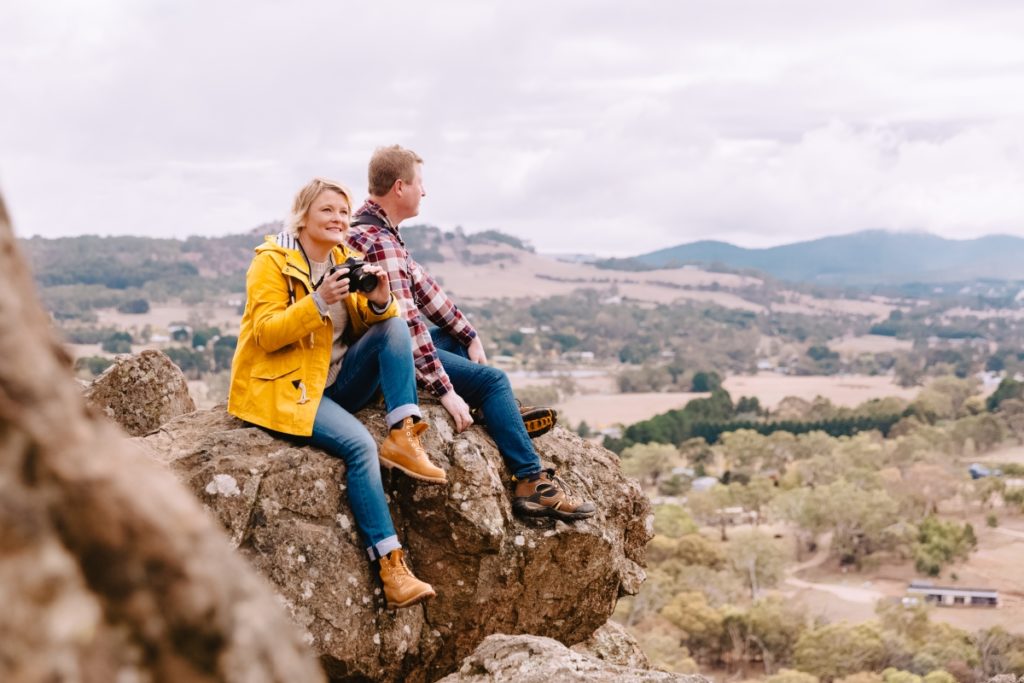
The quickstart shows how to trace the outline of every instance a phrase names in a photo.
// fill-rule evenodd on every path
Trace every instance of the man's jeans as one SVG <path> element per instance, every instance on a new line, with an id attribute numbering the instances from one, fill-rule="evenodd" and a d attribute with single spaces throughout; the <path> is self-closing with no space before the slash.
<path id="1" fill-rule="evenodd" d="M 382 391 L 387 411 L 386 422 L 391 426 L 410 416 L 419 416 L 410 335 L 404 318 L 396 317 L 375 324 L 347 350 L 339 374 L 334 383 L 326 389 L 315 417 L 310 443 L 345 461 L 348 498 L 356 524 L 367 546 L 367 552 L 372 561 L 400 547 L 384 493 L 376 443 L 361 422 L 352 415 L 370 401 L 379 386 Z"/>
<path id="2" fill-rule="evenodd" d="M 541 462 L 533 447 L 517 406 L 511 386 L 505 373 L 497 368 L 469 361 L 467 350 L 453 336 L 435 326 L 430 332 L 440 360 L 455 390 L 470 406 L 481 408 L 486 421 L 486 428 L 513 475 L 519 479 L 541 471 Z"/>

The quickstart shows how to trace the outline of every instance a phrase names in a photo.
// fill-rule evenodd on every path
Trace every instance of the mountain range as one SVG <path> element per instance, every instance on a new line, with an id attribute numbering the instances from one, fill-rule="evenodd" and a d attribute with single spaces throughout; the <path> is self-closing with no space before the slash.
<path id="1" fill-rule="evenodd" d="M 1009 280 L 1024 279 L 1024 238 L 1005 235 L 994 235 L 968 240 L 952 240 L 924 233 L 901 233 L 878 230 L 871 230 L 766 248 L 748 249 L 725 242 L 706 240 L 683 244 L 643 254 L 630 259 L 606 261 L 604 267 L 663 268 L 694 264 L 723 266 L 730 269 L 754 269 L 783 280 L 841 285 L 896 284 L 915 282 L 955 282 L 987 278 Z"/>

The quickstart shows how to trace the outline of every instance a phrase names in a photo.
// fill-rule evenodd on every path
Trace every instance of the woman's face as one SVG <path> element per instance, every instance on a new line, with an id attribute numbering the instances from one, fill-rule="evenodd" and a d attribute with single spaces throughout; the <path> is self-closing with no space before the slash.
<path id="1" fill-rule="evenodd" d="M 336 191 L 327 189 L 323 191 L 314 199 L 307 212 L 303 232 L 308 240 L 320 248 L 329 249 L 344 242 L 345 235 L 350 223 L 350 207 L 344 196 Z"/>

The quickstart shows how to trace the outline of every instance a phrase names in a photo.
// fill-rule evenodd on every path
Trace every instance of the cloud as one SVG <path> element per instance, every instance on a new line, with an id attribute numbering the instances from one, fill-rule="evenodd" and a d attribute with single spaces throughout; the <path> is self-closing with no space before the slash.
<path id="1" fill-rule="evenodd" d="M 296 8 L 279 2 L 141 3 L 107 0 L 83 8 L 72 2 L 42 2 L 0 9 L 0 180 L 21 234 L 126 233 L 177 236 L 241 231 L 281 216 L 294 190 L 313 174 L 330 175 L 364 191 L 366 161 L 375 146 L 399 141 L 427 158 L 423 221 L 471 230 L 499 228 L 527 238 L 542 250 L 629 254 L 697 239 L 723 239 L 758 246 L 867 228 L 917 229 L 964 237 L 996 231 L 1022 233 L 1020 149 L 1024 118 L 1024 10 L 1009 2 L 820 3 L 806 0 L 771 3 L 731 1 L 699 6 L 659 2 L 471 3 L 392 3 L 312 2 Z"/>

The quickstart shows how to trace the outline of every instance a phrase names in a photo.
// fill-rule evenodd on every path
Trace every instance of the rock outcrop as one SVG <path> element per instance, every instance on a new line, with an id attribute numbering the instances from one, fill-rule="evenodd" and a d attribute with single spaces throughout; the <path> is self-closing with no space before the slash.
<path id="1" fill-rule="evenodd" d="M 195 410 L 196 406 L 189 392 L 186 380 L 180 369 L 164 353 L 154 350 L 144 350 L 140 354 L 118 356 L 110 367 L 85 389 L 85 401 L 122 426 L 130 435 L 137 436 L 147 434 L 172 419 Z"/>
<path id="2" fill-rule="evenodd" d="M 572 646 L 571 650 L 621 666 L 639 669 L 651 669 L 651 663 L 634 637 L 621 625 L 615 622 L 609 621 L 595 632 L 587 640 Z"/>
<path id="3" fill-rule="evenodd" d="M 229 416 L 220 408 L 179 417 L 140 441 L 173 470 L 224 525 L 237 549 L 276 586 L 317 652 L 332 680 L 432 681 L 450 672 L 488 636 L 497 633 L 526 633 L 552 637 L 570 645 L 585 640 L 607 621 L 620 594 L 635 593 L 643 579 L 642 563 L 651 523 L 648 502 L 635 482 L 622 476 L 617 456 L 560 427 L 534 442 L 545 463 L 554 465 L 573 490 L 598 504 L 595 518 L 570 525 L 548 521 L 528 523 L 512 516 L 508 474 L 492 441 L 480 427 L 455 435 L 447 413 L 436 403 L 422 407 L 432 427 L 425 436 L 426 451 L 448 472 L 449 484 L 438 487 L 386 472 L 384 481 L 396 527 L 417 575 L 433 584 L 439 596 L 424 606 L 392 612 L 384 610 L 378 579 L 358 538 L 345 491 L 343 463 L 315 449 L 284 441 Z M 379 443 L 386 437 L 382 411 L 370 407 L 358 414 Z"/>
<path id="4" fill-rule="evenodd" d="M 123 433 L 86 406 L 70 368 L 70 360 L 53 333 L 50 320 L 37 301 L 32 281 L 0 203 L 0 374 L 0 680 L 11 683 L 145 681 L 288 683 L 323 680 L 323 674 L 268 585 L 232 550 L 223 533 L 171 474 L 145 459 L 126 440 Z"/>
<path id="5" fill-rule="evenodd" d="M 572 650 L 552 638 L 524 635 L 515 636 L 492 635 L 484 640 L 472 654 L 463 661 L 457 672 L 443 678 L 437 683 L 698 683 L 708 683 L 707 679 L 698 675 L 687 675 L 618 665 L 605 660 Z"/>

